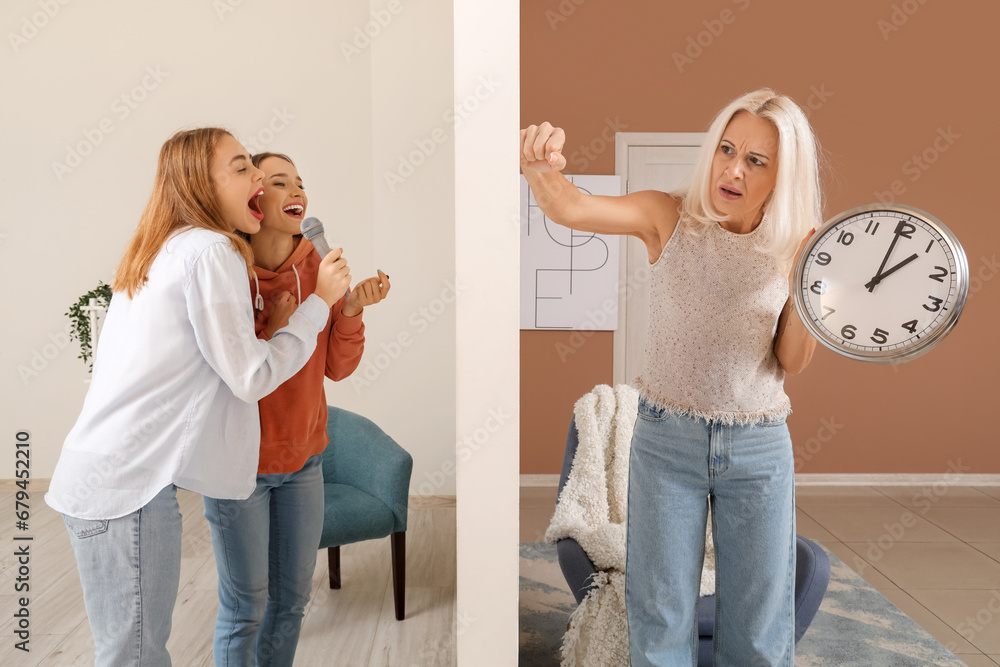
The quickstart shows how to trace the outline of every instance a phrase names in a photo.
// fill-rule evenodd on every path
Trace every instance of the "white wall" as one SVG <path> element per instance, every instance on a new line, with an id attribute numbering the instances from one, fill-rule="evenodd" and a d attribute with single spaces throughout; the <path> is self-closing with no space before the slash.
<path id="1" fill-rule="evenodd" d="M 65 341 L 66 309 L 101 279 L 109 283 L 150 191 L 159 147 L 175 130 L 217 124 L 232 130 L 252 150 L 272 149 L 292 155 L 310 193 L 310 213 L 323 219 L 329 240 L 342 244 L 357 280 L 384 269 L 394 284 L 389 300 L 366 311 L 368 360 L 384 366 L 369 384 L 328 383 L 328 401 L 371 417 L 414 455 L 413 493 L 455 494 L 454 476 L 440 473 L 455 459 L 455 308 L 439 299 L 454 279 L 454 152 L 451 126 L 441 117 L 453 101 L 452 4 L 443 0 L 421 3 L 356 0 L 266 3 L 249 0 L 175 0 L 165 3 L 6 0 L 0 9 L 6 44 L 0 45 L 0 133 L 4 158 L 0 163 L 5 205 L 0 221 L 0 268 L 5 289 L 0 352 L 1 403 L 0 434 L 9 441 L 20 428 L 32 432 L 32 473 L 34 478 L 50 478 L 64 437 L 77 418 L 86 389 L 86 367 L 77 357 L 78 343 Z M 447 135 L 438 149 L 391 193 L 383 174 L 435 127 Z M 79 145 L 87 154 L 57 175 L 52 164 L 67 162 L 67 148 Z M 0 479 L 13 478 L 13 456 L 0 458 Z M 411 343 L 392 358 L 399 335 L 409 333 Z M 366 31 L 379 34 L 368 42 L 358 37 Z M 433 323 L 420 310 L 437 314 Z M 441 483 L 419 488 L 430 478 Z"/>
<path id="2" fill-rule="evenodd" d="M 519 179 L 515 146 L 519 121 L 518 3 L 509 0 L 478 4 L 461 1 L 455 7 L 455 99 L 467 115 L 456 129 L 456 275 L 466 290 L 457 310 L 458 433 L 462 441 L 458 448 L 458 664 L 482 667 L 504 667 L 517 664 L 518 637 L 519 351 Z"/>
<path id="3" fill-rule="evenodd" d="M 441 0 L 419 3 L 371 0 L 379 34 L 370 43 L 372 142 L 365 157 L 372 162 L 370 185 L 374 198 L 373 223 L 361 225 L 364 240 L 359 244 L 371 253 L 364 261 L 372 276 L 377 268 L 388 273 L 393 285 L 389 300 L 366 312 L 367 340 L 364 360 L 352 378 L 337 384 L 326 382 L 329 402 L 368 415 L 378 415 L 377 422 L 415 455 L 410 493 L 455 495 L 455 297 L 453 290 L 455 271 L 454 210 L 454 142 L 452 125 L 444 118 L 453 98 L 452 4 Z M 408 446 L 408 442 L 421 443 L 418 451 Z M 395 15 L 386 7 L 399 8 Z"/>

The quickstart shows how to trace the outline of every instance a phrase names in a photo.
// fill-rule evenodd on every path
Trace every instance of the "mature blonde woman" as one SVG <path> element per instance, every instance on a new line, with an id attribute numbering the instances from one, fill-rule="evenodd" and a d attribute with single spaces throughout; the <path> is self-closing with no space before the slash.
<path id="1" fill-rule="evenodd" d="M 804 113 L 791 99 L 764 88 L 736 99 L 721 111 L 710 126 L 689 186 L 674 195 L 647 190 L 618 197 L 585 196 L 563 176 L 565 132 L 546 123 L 521 130 L 521 168 L 544 213 L 553 221 L 581 231 L 637 236 L 646 246 L 651 266 L 650 308 L 644 372 L 636 381 L 641 394 L 630 457 L 626 589 L 631 665 L 694 665 L 697 651 L 696 610 L 708 498 L 711 505 L 716 555 L 715 665 L 793 665 L 794 646 L 795 525 L 792 446 L 785 421 L 791 405 L 783 390 L 784 374 L 801 372 L 811 359 L 815 345 L 795 311 L 790 293 L 790 270 L 808 235 L 822 222 L 816 142 Z"/>

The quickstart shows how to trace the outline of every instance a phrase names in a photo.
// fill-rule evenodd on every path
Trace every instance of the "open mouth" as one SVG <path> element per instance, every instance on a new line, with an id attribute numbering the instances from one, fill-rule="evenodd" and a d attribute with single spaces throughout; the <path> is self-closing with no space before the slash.
<path id="1" fill-rule="evenodd" d="M 732 201 L 738 199 L 742 196 L 742 193 L 724 186 L 720 186 L 719 189 L 720 195 L 724 199 Z"/>
<path id="2" fill-rule="evenodd" d="M 293 218 L 297 219 L 301 219 L 304 213 L 304 207 L 300 204 L 294 203 L 286 206 L 282 209 L 285 214 Z"/>
<path id="3" fill-rule="evenodd" d="M 259 205 L 259 198 L 264 192 L 263 188 L 260 188 L 250 199 L 248 203 L 248 207 L 253 217 L 259 221 L 264 219 L 264 215 Z"/>

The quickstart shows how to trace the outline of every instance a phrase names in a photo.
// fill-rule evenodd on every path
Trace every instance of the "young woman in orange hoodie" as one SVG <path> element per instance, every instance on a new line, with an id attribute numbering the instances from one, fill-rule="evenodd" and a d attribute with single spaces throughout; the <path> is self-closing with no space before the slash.
<path id="1" fill-rule="evenodd" d="M 363 308 L 383 300 L 391 287 L 387 276 L 379 271 L 379 275 L 362 281 L 332 306 L 326 326 L 320 333 L 315 351 L 303 369 L 259 402 L 261 441 L 256 491 L 246 500 L 228 500 L 205 497 L 205 513 L 210 525 L 219 578 L 219 607 L 213 647 L 215 665 L 292 665 L 305 606 L 309 598 L 322 526 L 324 505 L 321 454 L 327 443 L 324 376 L 336 381 L 346 378 L 359 366 L 364 344 Z M 300 177 L 290 158 L 282 154 L 264 153 L 252 157 L 253 165 L 264 171 L 263 192 L 258 201 L 264 215 L 259 231 L 249 237 L 254 256 L 253 278 L 250 285 L 258 337 L 267 341 L 286 325 L 292 313 L 314 290 L 321 256 L 299 232 L 308 202 Z"/>

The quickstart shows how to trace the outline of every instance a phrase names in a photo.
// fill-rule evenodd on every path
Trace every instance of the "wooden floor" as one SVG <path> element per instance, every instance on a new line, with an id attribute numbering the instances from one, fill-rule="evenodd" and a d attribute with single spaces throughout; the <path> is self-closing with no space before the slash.
<path id="1" fill-rule="evenodd" d="M 1000 487 L 915 487 L 818 486 L 796 488 L 797 534 L 820 542 L 917 623 L 971 667 L 1000 667 Z M 541 542 L 555 509 L 556 487 L 522 487 L 520 502 L 520 541 Z"/>
<path id="2" fill-rule="evenodd" d="M 319 554 L 310 603 L 306 609 L 295 662 L 296 666 L 344 665 L 366 667 L 410 667 L 414 665 L 455 665 L 456 583 L 456 516 L 454 498 L 411 498 L 407 534 L 406 619 L 395 621 L 391 579 L 390 543 L 388 538 L 344 546 L 341 550 L 342 589 L 329 590 L 325 552 Z M 42 502 L 42 492 L 32 487 L 30 529 L 24 533 L 15 529 L 13 492 L 0 492 L 0 506 L 7 518 L 0 523 L 0 665 L 60 667 L 68 665 L 93 666 L 94 650 L 75 562 L 62 518 Z M 177 492 L 183 518 L 181 583 L 168 647 L 175 667 L 212 666 L 211 646 L 217 607 L 217 577 L 209 532 L 200 495 L 182 491 Z M 15 649 L 14 618 L 20 594 L 30 599 L 30 653 Z M 15 594 L 19 565 L 14 553 L 17 546 L 30 544 L 30 592 Z M 34 536 L 32 542 L 14 542 L 15 534 Z"/>

